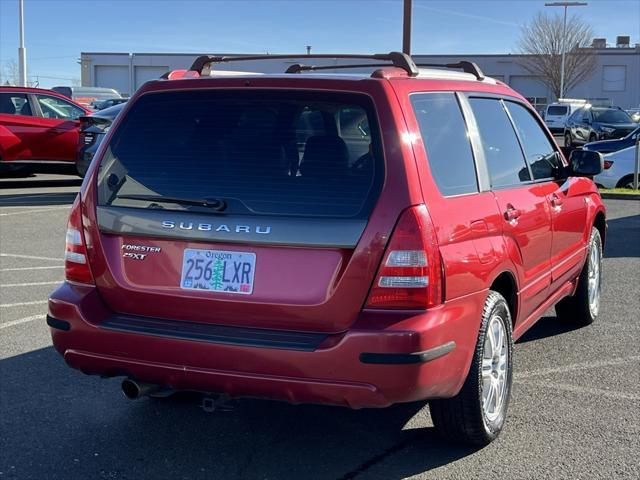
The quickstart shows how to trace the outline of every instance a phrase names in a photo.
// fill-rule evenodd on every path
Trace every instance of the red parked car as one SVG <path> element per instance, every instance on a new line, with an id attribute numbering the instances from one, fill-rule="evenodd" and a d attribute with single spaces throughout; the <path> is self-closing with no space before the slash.
<path id="1" fill-rule="evenodd" d="M 602 156 L 596 152 L 575 152 L 568 163 L 539 117 L 523 97 L 501 82 L 488 78 L 471 62 L 420 70 L 408 55 L 348 56 L 380 64 L 372 74 L 320 75 L 302 72 L 325 68 L 294 64 L 285 75 L 209 75 L 210 65 L 230 58 L 200 58 L 189 71 L 144 84 L 116 119 L 96 155 L 70 214 L 66 244 L 66 281 L 51 295 L 47 319 L 56 349 L 70 366 L 89 374 L 126 377 L 121 387 L 128 398 L 185 390 L 359 407 L 382 407 L 398 402 L 428 400 L 435 427 L 447 438 L 484 445 L 496 437 L 504 425 L 511 387 L 513 343 L 553 305 L 561 319 L 587 325 L 597 317 L 600 304 L 602 250 L 606 233 L 605 209 L 591 177 L 602 170 Z"/>
<path id="2" fill-rule="evenodd" d="M 34 88 L 0 86 L 0 171 L 30 164 L 59 162 L 58 163 L 75 163 L 78 140 L 79 116 L 88 114 L 89 110 L 61 95 L 49 90 Z"/>

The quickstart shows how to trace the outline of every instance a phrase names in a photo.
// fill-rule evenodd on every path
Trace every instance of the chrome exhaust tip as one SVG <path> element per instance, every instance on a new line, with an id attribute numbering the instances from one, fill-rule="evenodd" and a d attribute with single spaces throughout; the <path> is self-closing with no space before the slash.
<path id="1" fill-rule="evenodd" d="M 146 383 L 139 383 L 132 379 L 128 378 L 122 381 L 121 386 L 122 392 L 127 399 L 134 400 L 144 396 L 151 394 L 160 390 L 160 386 L 158 385 Z"/>

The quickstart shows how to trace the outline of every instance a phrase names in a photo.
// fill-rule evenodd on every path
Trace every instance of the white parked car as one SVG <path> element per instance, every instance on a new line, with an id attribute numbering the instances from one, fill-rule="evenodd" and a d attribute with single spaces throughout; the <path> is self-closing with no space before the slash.
<path id="1" fill-rule="evenodd" d="M 609 154 L 604 155 L 604 171 L 593 178 L 596 184 L 605 188 L 632 188 L 633 176 L 635 165 L 636 146 L 632 146 Z"/>
<path id="2" fill-rule="evenodd" d="M 564 132 L 565 124 L 570 115 L 576 110 L 582 107 L 586 104 L 586 100 L 574 99 L 560 99 L 558 102 L 550 104 L 547 106 L 543 116 L 545 122 L 547 126 L 552 133 L 560 133 Z"/>

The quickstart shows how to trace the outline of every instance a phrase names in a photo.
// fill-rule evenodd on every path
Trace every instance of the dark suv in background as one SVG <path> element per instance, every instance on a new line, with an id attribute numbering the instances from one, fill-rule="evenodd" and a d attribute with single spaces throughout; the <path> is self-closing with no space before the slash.
<path id="1" fill-rule="evenodd" d="M 571 115 L 567 121 L 564 133 L 564 143 L 565 147 L 571 147 L 601 140 L 614 139 L 625 137 L 635 129 L 639 125 L 631 119 L 628 113 L 617 107 L 593 107 L 588 105 L 577 110 Z"/>

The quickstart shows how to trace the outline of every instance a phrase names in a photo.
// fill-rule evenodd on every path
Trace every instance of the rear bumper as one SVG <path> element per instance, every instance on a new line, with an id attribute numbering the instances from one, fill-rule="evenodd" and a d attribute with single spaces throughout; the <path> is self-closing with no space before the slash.
<path id="1" fill-rule="evenodd" d="M 65 283 L 54 292 L 49 301 L 49 322 L 55 348 L 69 365 L 86 373 L 107 376 L 128 376 L 144 382 L 155 383 L 175 389 L 225 393 L 233 397 L 262 397 L 297 403 L 318 403 L 343 405 L 355 408 L 388 406 L 393 403 L 454 396 L 459 391 L 468 371 L 477 336 L 481 308 L 486 293 L 482 292 L 452 301 L 428 312 L 364 312 L 348 332 L 325 336 L 314 349 L 279 348 L 272 346 L 233 344 L 212 340 L 179 338 L 150 332 L 143 333 L 105 327 L 114 316 L 105 306 L 94 288 Z"/>

